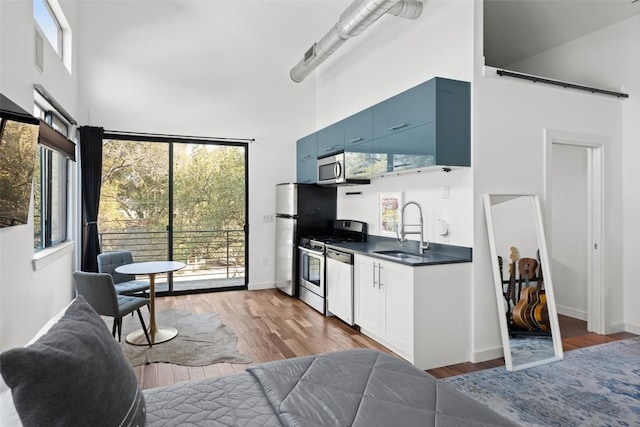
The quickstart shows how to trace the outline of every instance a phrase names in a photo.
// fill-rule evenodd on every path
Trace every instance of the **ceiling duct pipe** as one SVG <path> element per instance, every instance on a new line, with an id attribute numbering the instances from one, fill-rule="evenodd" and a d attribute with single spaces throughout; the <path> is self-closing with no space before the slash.
<path id="1" fill-rule="evenodd" d="M 316 43 L 309 48 L 300 61 L 290 70 L 290 76 L 294 82 L 300 82 L 347 40 L 359 34 L 385 14 L 391 14 L 398 17 L 410 19 L 416 19 L 422 14 L 423 4 L 418 0 L 355 0 L 341 15 L 335 26 Z"/>

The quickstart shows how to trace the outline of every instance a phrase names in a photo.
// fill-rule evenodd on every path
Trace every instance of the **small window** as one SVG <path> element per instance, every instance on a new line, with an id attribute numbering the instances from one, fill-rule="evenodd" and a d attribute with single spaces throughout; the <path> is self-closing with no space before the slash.
<path id="1" fill-rule="evenodd" d="M 34 250 L 38 250 L 53 246 L 67 239 L 67 192 L 68 160 L 66 156 L 56 151 L 41 145 L 39 149 L 39 162 L 37 166 L 34 181 Z M 56 130 L 67 137 L 70 125 L 50 109 L 46 109 L 42 105 L 34 104 L 34 115 L 49 124 Z"/>
<path id="2" fill-rule="evenodd" d="M 49 0 L 33 0 L 33 12 L 34 18 L 43 34 L 49 41 L 56 52 L 62 57 L 62 27 L 52 10 L 48 1 Z"/>

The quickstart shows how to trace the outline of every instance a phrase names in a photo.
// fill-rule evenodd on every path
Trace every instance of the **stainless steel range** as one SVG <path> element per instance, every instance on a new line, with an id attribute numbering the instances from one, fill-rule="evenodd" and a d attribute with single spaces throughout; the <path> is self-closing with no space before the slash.
<path id="1" fill-rule="evenodd" d="M 327 292 L 326 251 L 326 245 L 350 242 L 361 242 L 366 241 L 367 229 L 367 224 L 359 221 L 345 220 L 334 220 L 331 235 L 311 236 L 302 237 L 300 241 L 299 251 L 299 298 L 318 311 L 324 314 L 329 314 L 327 308 Z M 352 289 L 352 282 L 348 284 Z"/>

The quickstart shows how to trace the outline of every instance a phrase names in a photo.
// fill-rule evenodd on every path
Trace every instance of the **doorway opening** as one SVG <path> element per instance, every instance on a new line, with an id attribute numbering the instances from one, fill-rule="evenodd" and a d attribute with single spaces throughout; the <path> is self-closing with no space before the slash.
<path id="1" fill-rule="evenodd" d="M 112 134 L 106 133 L 103 142 L 103 165 L 98 226 L 101 251 L 131 250 L 135 262 L 166 260 L 182 261 L 187 266 L 177 272 L 156 276 L 156 290 L 159 295 L 167 295 L 247 288 L 247 267 L 248 239 L 246 221 L 248 209 L 248 142 L 223 142 L 184 138 Z"/>
<path id="2" fill-rule="evenodd" d="M 545 191 L 546 229 L 549 234 L 549 250 L 558 314 L 587 322 L 587 331 L 605 334 L 604 311 L 603 250 L 602 241 L 603 217 L 603 149 L 605 141 L 603 137 L 569 132 L 546 130 L 545 135 Z"/>

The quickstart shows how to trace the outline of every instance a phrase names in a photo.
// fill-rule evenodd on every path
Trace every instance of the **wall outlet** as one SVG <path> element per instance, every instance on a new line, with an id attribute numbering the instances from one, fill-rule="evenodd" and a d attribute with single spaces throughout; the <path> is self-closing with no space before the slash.
<path id="1" fill-rule="evenodd" d="M 267 214 L 263 215 L 263 223 L 272 223 L 273 221 L 273 214 Z"/>
<path id="2" fill-rule="evenodd" d="M 268 258 L 263 258 L 262 261 L 262 266 L 264 267 L 268 267 Z"/>

